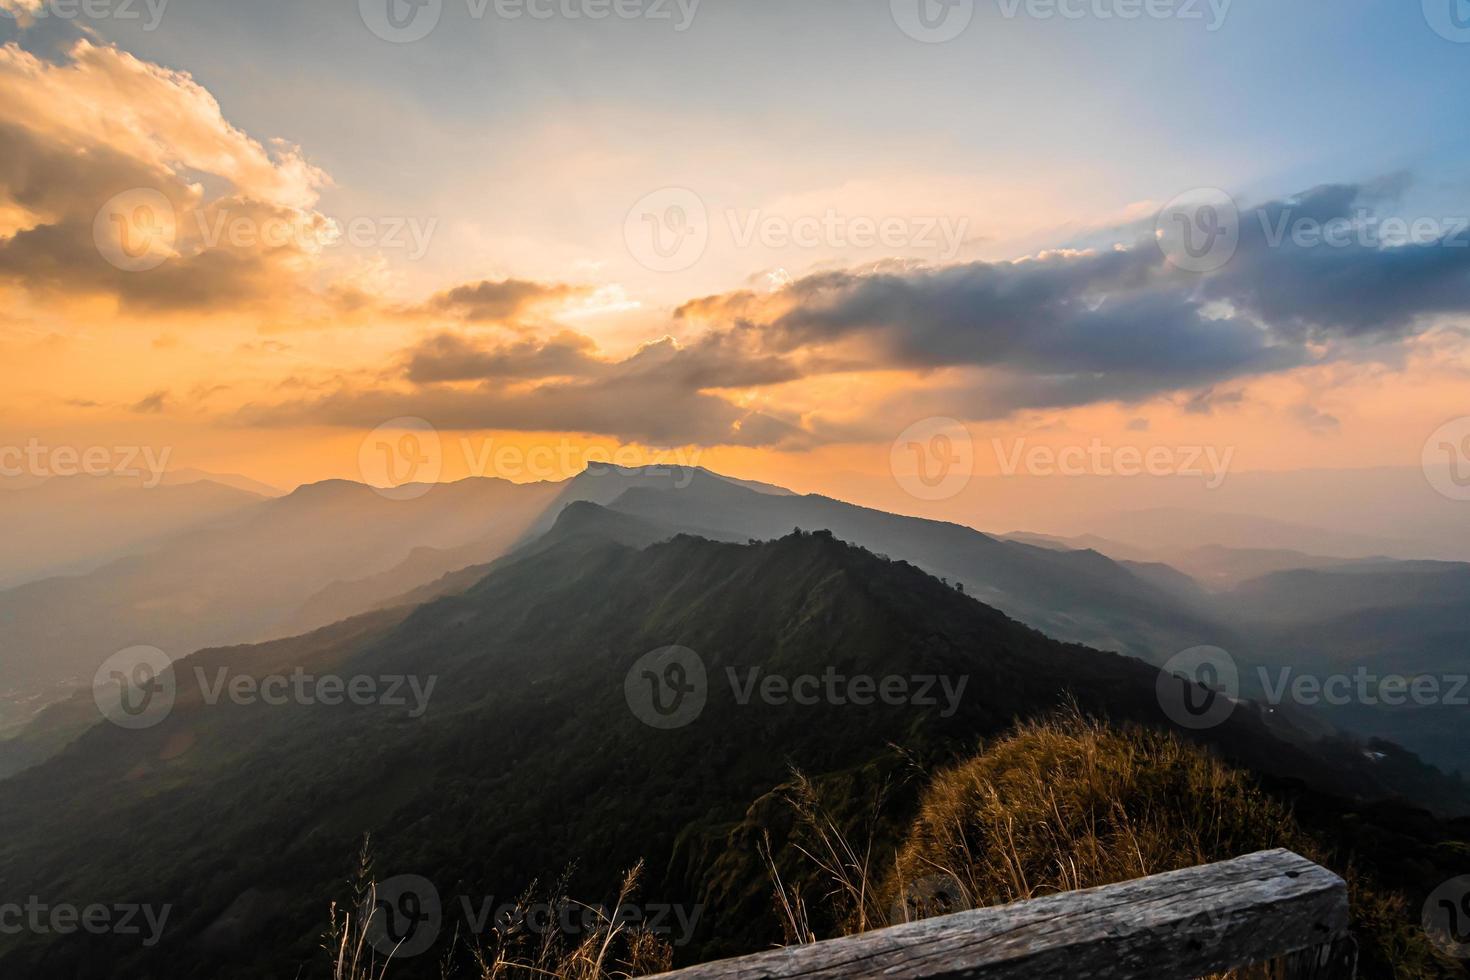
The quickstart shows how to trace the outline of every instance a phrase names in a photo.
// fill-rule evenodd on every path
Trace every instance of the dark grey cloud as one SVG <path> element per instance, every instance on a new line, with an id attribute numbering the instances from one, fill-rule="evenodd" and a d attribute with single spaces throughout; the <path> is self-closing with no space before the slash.
<path id="1" fill-rule="evenodd" d="M 404 376 L 414 389 L 382 388 L 364 390 L 347 387 L 322 397 L 271 406 L 246 406 L 237 419 L 248 425 L 276 425 L 303 422 L 372 427 L 398 415 L 420 416 L 445 429 L 495 429 L 594 433 L 654 445 L 798 446 L 811 439 L 797 424 L 741 406 L 708 388 L 764 386 L 802 377 L 802 371 L 782 357 L 752 353 L 740 346 L 740 330 L 708 336 L 685 348 L 668 338 L 645 345 L 621 360 L 601 358 L 590 338 L 567 331 L 548 339 L 490 346 L 459 335 L 439 334 L 406 352 Z"/>
<path id="2" fill-rule="evenodd" d="M 435 295 L 422 308 L 422 312 L 451 315 L 471 322 L 489 322 L 513 320 L 539 305 L 587 293 L 590 288 L 559 283 L 546 283 L 510 278 L 499 281 L 485 280 L 458 286 Z"/>
<path id="3" fill-rule="evenodd" d="M 240 256 L 208 254 L 167 266 L 148 275 L 126 272 L 107 262 L 97 247 L 92 228 L 99 208 L 114 195 L 137 188 L 156 189 L 181 209 L 187 200 L 186 187 L 169 175 L 103 146 L 82 154 L 14 125 L 0 123 L 0 200 L 10 200 L 43 219 L 34 226 L 0 240 L 0 278 L 14 279 L 33 292 L 61 294 L 115 294 L 124 305 L 141 309 L 177 309 L 213 302 L 237 301 L 253 293 L 262 270 L 258 263 L 244 263 Z"/>
<path id="4" fill-rule="evenodd" d="M 307 291 L 288 265 L 299 252 L 294 248 L 231 247 L 227 242 L 209 248 L 188 238 L 196 234 L 201 221 L 193 191 L 183 179 L 100 144 L 82 153 L 17 126 L 0 122 L 0 201 L 11 201 L 40 218 L 37 224 L 0 240 L 0 278 L 15 281 L 32 293 L 54 297 L 101 294 L 114 296 L 124 308 L 134 312 L 210 311 L 272 308 L 307 299 Z M 93 230 L 99 211 L 116 195 L 141 191 L 156 192 L 174 208 L 180 254 L 145 272 L 123 270 L 105 259 Z M 235 196 L 214 201 L 203 213 L 206 227 L 220 215 L 264 228 L 272 219 L 294 221 L 299 217 L 287 209 Z"/>
<path id="5" fill-rule="evenodd" d="M 247 420 L 269 423 L 290 419 L 369 426 L 401 414 L 423 415 L 452 428 L 570 429 L 650 442 L 789 446 L 879 437 L 896 415 L 941 414 L 975 420 L 1104 402 L 1133 404 L 1168 395 L 1186 412 L 1207 414 L 1242 401 L 1244 379 L 1338 359 L 1394 360 L 1405 349 L 1397 343 L 1442 315 L 1470 312 L 1470 250 L 1442 241 L 1393 246 L 1354 238 L 1342 246 L 1302 243 L 1288 231 L 1292 224 L 1361 221 L 1364 207 L 1403 188 L 1384 180 L 1375 185 L 1331 186 L 1241 212 L 1239 246 L 1230 263 L 1200 275 L 1173 267 L 1151 236 L 1107 250 L 1054 252 L 1012 263 L 976 262 L 937 268 L 889 265 L 812 274 L 770 294 L 746 290 L 692 300 L 674 314 L 698 338 L 681 345 L 665 337 L 621 359 L 605 358 L 588 338 L 570 332 L 495 346 L 463 334 L 442 333 L 405 352 L 403 381 L 414 390 L 352 391 L 245 413 Z M 883 392 L 873 404 L 814 415 L 801 422 L 743 409 L 728 389 L 768 388 L 820 374 L 893 369 L 921 374 L 922 382 Z M 431 306 L 504 317 L 564 288 L 508 281 L 450 290 Z M 1331 415 L 1296 413 L 1298 422 L 1327 433 L 1337 424 Z"/>
<path id="6" fill-rule="evenodd" d="M 1190 393 L 1179 406 L 1187 413 L 1198 415 L 1212 415 L 1219 408 L 1238 405 L 1244 402 L 1244 392 L 1240 390 L 1219 390 L 1213 385 Z"/>
<path id="7" fill-rule="evenodd" d="M 1382 189 L 1343 184 L 1321 186 L 1292 199 L 1277 201 L 1241 213 L 1240 244 L 1230 263 L 1201 283 L 1204 297 L 1226 300 L 1264 322 L 1278 336 L 1293 340 L 1330 340 L 1345 337 L 1390 338 L 1410 332 L 1424 317 L 1470 311 L 1470 229 L 1446 215 L 1418 216 L 1439 230 L 1431 240 L 1395 244 L 1399 236 L 1386 236 L 1373 214 Z M 1334 222 L 1341 244 L 1326 244 L 1314 229 L 1327 229 Z"/>
<path id="8" fill-rule="evenodd" d="M 1291 416 L 1308 429 L 1320 435 L 1336 434 L 1342 425 L 1337 417 L 1329 413 L 1322 411 L 1307 402 L 1294 406 L 1290 411 Z"/>
<path id="9" fill-rule="evenodd" d="M 172 399 L 168 390 L 157 390 L 141 399 L 131 407 L 134 412 L 149 414 L 157 414 L 163 412 Z"/>
<path id="10" fill-rule="evenodd" d="M 345 389 L 319 399 L 272 406 L 246 406 L 236 417 L 243 424 L 264 426 L 297 424 L 302 422 L 370 428 L 402 415 L 423 417 L 442 430 L 564 431 L 604 435 L 655 446 L 704 445 L 734 445 L 760 447 L 803 445 L 809 440 L 798 426 L 765 413 L 744 409 L 721 397 L 689 389 L 664 379 L 623 377 L 592 382 L 543 384 L 521 391 L 486 388 L 435 388 L 407 391 Z"/>
<path id="11" fill-rule="evenodd" d="M 490 379 L 529 379 L 566 376 L 587 377 L 604 373 L 610 365 L 595 356 L 596 344 L 591 338 L 568 331 L 544 341 L 530 339 L 516 343 L 487 348 L 469 338 L 454 334 L 442 333 L 428 339 L 411 351 L 408 356 L 407 377 L 417 384 Z"/>
<path id="12" fill-rule="evenodd" d="M 1050 253 L 1025 261 L 866 272 L 825 272 L 802 278 L 776 294 L 738 292 L 691 301 L 675 313 L 680 318 L 760 332 L 766 351 L 845 350 L 871 368 L 973 368 L 974 390 L 953 392 L 961 408 L 989 416 L 1026 408 L 1066 407 L 1100 401 L 1132 402 L 1361 353 L 1366 344 L 1391 357 L 1391 345 L 1440 315 L 1470 312 L 1470 234 L 1447 222 L 1439 239 L 1399 245 L 1375 233 L 1371 207 L 1404 189 L 1402 178 L 1363 185 L 1329 185 L 1241 212 L 1238 250 L 1224 268 L 1202 275 L 1174 268 L 1151 237 L 1104 251 Z M 1332 244 L 1294 230 L 1331 227 L 1356 230 Z M 1199 411 L 1221 399 L 1202 395 Z"/>
<path id="13" fill-rule="evenodd" d="M 559 378 L 662 378 L 693 390 L 765 386 L 798 379 L 806 373 L 787 356 L 763 353 L 755 348 L 760 334 L 745 327 L 708 333 L 685 347 L 667 337 L 644 345 L 621 361 L 602 358 L 592 337 L 565 330 L 547 339 L 535 339 L 490 346 L 474 338 L 452 333 L 435 334 L 406 353 L 405 377 L 415 383 L 528 380 Z"/>
<path id="14" fill-rule="evenodd" d="M 1165 266 L 1157 248 L 1149 246 L 1087 255 L 1061 255 L 1010 264 L 983 263 L 883 274 L 826 273 L 796 282 L 788 294 L 761 305 L 738 299 L 733 305 L 741 330 L 759 332 L 767 349 L 784 352 L 832 346 L 859 350 L 869 368 L 930 369 L 944 367 L 987 368 L 987 390 L 966 401 L 970 409 L 1002 414 L 1022 407 L 1055 407 L 1104 400 L 1138 400 L 1166 391 L 1297 366 L 1308 359 L 1300 344 L 1283 344 L 1243 316 L 1210 309 L 1194 283 Z M 703 301 L 680 310 L 683 317 L 719 315 L 720 304 Z"/>

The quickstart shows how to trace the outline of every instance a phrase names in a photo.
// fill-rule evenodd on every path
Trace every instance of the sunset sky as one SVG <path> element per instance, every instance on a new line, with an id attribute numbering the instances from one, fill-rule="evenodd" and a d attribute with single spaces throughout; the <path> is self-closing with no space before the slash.
<path id="1" fill-rule="evenodd" d="M 1076 18 L 999 0 L 958 4 L 969 20 L 947 41 L 911 37 L 903 3 L 628 0 L 603 20 L 574 5 L 431 1 L 432 29 L 420 40 L 384 39 L 380 6 L 404 1 L 97 0 L 99 16 L 68 17 L 40 0 L 0 1 L 0 445 L 169 447 L 173 466 L 247 475 L 285 489 L 328 477 L 362 478 L 367 433 L 402 416 L 428 419 L 441 438 L 441 475 L 565 476 L 485 465 L 487 446 L 555 446 L 557 459 L 674 457 L 737 475 L 914 511 L 891 461 L 902 432 L 926 446 L 955 418 L 972 439 L 976 474 L 1002 472 L 996 446 L 1216 447 L 1236 471 L 1417 465 L 1431 432 L 1470 409 L 1470 129 L 1470 36 L 1417 2 L 1192 2 L 1171 17 L 1101 17 L 1119 4 L 1075 3 Z M 1171 200 L 1216 187 L 1239 207 L 1232 253 L 1217 267 L 1190 270 L 1155 232 Z M 1351 230 L 1340 243 L 1272 234 L 1300 220 Z"/>

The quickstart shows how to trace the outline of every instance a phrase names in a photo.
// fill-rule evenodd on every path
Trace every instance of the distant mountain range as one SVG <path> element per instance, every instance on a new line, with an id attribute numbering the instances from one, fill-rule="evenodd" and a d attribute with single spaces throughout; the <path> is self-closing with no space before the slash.
<path id="1" fill-rule="evenodd" d="M 227 519 L 266 499 L 263 494 L 205 479 L 144 487 L 137 479 L 79 476 L 42 481 L 15 488 L 0 489 L 0 538 L 6 545 L 0 552 L 0 589 L 51 576 L 82 574 L 123 556 L 155 550 L 173 536 Z"/>
<path id="2" fill-rule="evenodd" d="M 0 973 L 94 978 L 295 976 L 301 964 L 317 962 L 328 901 L 340 899 L 363 833 L 371 832 L 378 875 L 417 874 L 434 883 L 452 912 L 461 896 L 510 898 L 575 861 L 569 892 L 595 902 L 638 859 L 647 861 L 646 901 L 701 907 L 700 926 L 679 957 L 689 960 L 762 948 L 781 938 L 757 846 L 767 832 L 781 842 L 791 823 L 771 795 L 794 766 L 842 790 L 850 810 L 887 781 L 904 800 L 906 771 L 943 765 L 987 737 L 1073 701 L 1084 712 L 1157 728 L 1173 727 L 1157 698 L 1158 670 L 1135 659 L 1053 640 L 986 605 L 979 592 L 1005 596 L 1052 571 L 1054 594 L 1127 600 L 1140 618 L 1158 593 L 1095 553 L 1058 553 L 816 499 L 766 494 L 698 473 L 683 487 L 631 486 L 603 507 L 588 484 L 563 487 L 556 521 L 488 566 L 437 581 L 438 598 L 373 611 L 289 640 L 204 650 L 174 664 L 178 698 L 168 718 L 142 731 L 95 724 L 52 757 L 0 783 L 0 878 L 6 894 L 47 895 L 50 902 L 107 900 L 171 905 L 174 925 L 153 948 L 110 935 L 0 937 Z M 1401 796 L 1437 799 L 1449 809 L 1470 809 L 1470 790 L 1386 744 L 1371 754 L 1347 740 L 1322 739 L 1245 703 L 1217 727 L 1189 735 L 1250 769 L 1350 841 L 1373 842 L 1362 859 L 1402 876 L 1411 856 L 1452 834 L 1430 815 L 1372 801 Z M 420 705 L 209 702 L 214 680 L 296 671 L 352 677 L 408 677 L 433 694 Z M 966 575 L 966 594 L 909 563 L 845 543 L 828 531 L 785 531 L 759 543 L 717 539 L 801 521 L 858 527 L 892 547 L 925 546 Z M 648 653 L 674 644 L 691 652 L 703 681 L 679 674 L 673 711 L 689 693 L 697 710 L 663 727 L 637 692 L 659 671 L 638 672 Z M 788 684 L 804 676 L 902 680 L 904 699 L 817 698 L 813 703 L 761 694 L 749 677 L 774 676 Z M 395 977 L 438 976 L 433 956 L 395 964 Z M 716 538 L 666 535 L 669 521 L 700 523 Z M 616 472 L 589 479 L 644 481 L 648 475 Z"/>
<path id="3" fill-rule="evenodd" d="M 683 530 L 729 540 L 775 537 L 798 525 L 825 529 L 963 582 L 980 598 L 1057 636 L 1143 655 L 1192 643 L 1211 628 L 1172 606 L 1171 597 L 1098 554 L 1064 553 L 1005 542 L 962 526 L 893 515 L 818 496 L 797 496 L 775 487 L 730 480 L 699 469 L 595 467 L 565 484 L 523 484 L 477 479 L 442 485 L 415 499 L 390 500 L 361 485 L 340 481 L 309 485 L 276 500 L 257 500 L 209 527 L 177 532 L 146 553 L 111 562 L 87 574 L 47 579 L 0 592 L 0 619 L 8 628 L 0 665 L 11 684 L 89 679 L 96 666 L 117 649 L 145 642 L 179 655 L 207 645 L 258 640 L 301 632 L 386 603 L 455 570 L 494 559 L 547 529 L 568 502 L 590 501 L 650 519 L 668 534 Z"/>
<path id="4" fill-rule="evenodd" d="M 52 577 L 0 591 L 0 619 L 6 638 L 0 656 L 5 686 L 48 685 L 68 679 L 89 684 L 96 668 L 115 650 L 139 644 L 158 646 L 176 657 L 204 646 L 269 639 L 324 625 L 451 570 L 496 556 L 518 540 L 556 494 L 557 486 L 479 479 L 435 486 L 430 493 L 413 500 L 390 499 L 361 484 L 338 481 L 309 485 L 278 499 L 251 498 L 243 507 L 235 495 L 224 517 L 206 525 L 178 528 L 145 551 L 112 561 L 84 574 Z M 180 492 L 238 495 L 239 491 L 196 484 L 134 491 L 134 496 Z M 72 504 L 85 513 L 86 502 Z"/>
<path id="5" fill-rule="evenodd" d="M 1027 532 L 1016 532 L 1002 536 L 1007 539 L 1062 550 L 1095 550 L 1121 562 L 1164 564 L 1190 578 L 1197 586 L 1216 591 L 1228 589 L 1247 581 L 1276 571 L 1335 567 L 1355 562 L 1392 561 L 1381 556 L 1374 558 L 1348 558 L 1319 555 L 1283 548 L 1245 548 L 1211 544 L 1182 546 L 1177 544 L 1147 548 L 1090 534 L 1067 537 Z"/>
<path id="6" fill-rule="evenodd" d="M 1202 511 L 1184 508 L 1148 508 L 1095 515 L 1091 520 L 1090 533 L 1136 548 L 1157 552 L 1177 552 L 1214 546 L 1240 550 L 1283 550 L 1343 558 L 1379 555 L 1409 557 L 1417 554 L 1415 544 L 1383 536 L 1329 529 L 1311 524 L 1225 511 Z"/>
<path id="7" fill-rule="evenodd" d="M 1470 561 L 1470 523 L 1465 520 L 1464 503 L 1434 492 L 1427 477 L 1441 475 L 1415 466 L 1274 471 L 1232 469 L 1221 485 L 1209 490 L 1193 479 L 1110 476 L 976 475 L 958 496 L 932 505 L 915 500 L 916 512 L 975 514 L 981 526 L 998 530 L 1023 529 L 1069 537 L 1090 534 L 1150 550 L 1173 550 L 1212 544 L 1245 549 L 1285 549 L 1338 557 L 1385 555 L 1396 558 Z M 846 472 L 831 475 L 849 498 L 870 501 L 893 500 L 891 475 Z"/>
<path id="8" fill-rule="evenodd" d="M 1245 695 L 1260 697 L 1259 668 L 1421 670 L 1465 672 L 1464 584 L 1470 565 L 1337 557 L 1282 549 L 1246 549 L 1195 543 L 1149 548 L 1101 536 L 989 535 L 965 526 L 894 514 L 684 467 L 625 468 L 598 464 L 565 483 L 518 484 L 478 479 L 436 486 L 411 500 L 388 499 L 361 485 L 340 481 L 309 485 L 276 499 L 237 499 L 219 520 L 158 537 L 153 549 L 105 564 L 83 575 L 49 578 L 0 592 L 0 615 L 7 637 L 0 660 L 13 700 L 53 701 L 59 684 L 86 684 L 101 661 L 121 648 L 148 643 L 177 658 L 201 647 L 293 636 L 360 613 L 416 603 L 467 588 L 497 560 L 534 545 L 573 504 L 595 504 L 627 520 L 628 543 L 651 543 L 681 532 L 734 543 L 777 538 L 796 528 L 824 530 L 885 556 L 905 560 L 1049 636 L 1161 663 L 1178 651 L 1206 643 L 1228 649 L 1246 669 Z M 1285 704 L 1282 712 L 1396 740 L 1451 770 L 1470 754 L 1470 732 L 1460 733 L 1447 706 L 1364 712 L 1356 705 L 1318 705 L 1309 713 Z M 75 725 L 56 723 L 64 708 L 38 724 L 25 723 L 29 708 L 0 732 L 28 726 L 24 738 L 0 742 L 0 776 L 45 756 Z M 137 493 L 208 488 L 198 483 Z"/>

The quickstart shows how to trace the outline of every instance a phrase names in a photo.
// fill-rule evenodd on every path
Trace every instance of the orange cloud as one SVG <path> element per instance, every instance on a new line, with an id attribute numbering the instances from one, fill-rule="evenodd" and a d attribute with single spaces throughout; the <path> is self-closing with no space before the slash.
<path id="1" fill-rule="evenodd" d="M 312 207 L 327 176 L 305 160 L 299 149 L 276 141 L 270 150 L 227 122 L 217 101 L 188 74 L 147 63 L 120 49 L 82 39 L 73 44 L 64 63 L 46 62 L 11 43 L 0 49 L 0 120 L 21 124 L 44 142 L 84 154 L 103 148 L 137 163 L 142 168 L 179 178 L 183 171 L 195 171 L 225 179 L 240 196 L 269 205 L 301 209 Z"/>
<path id="2" fill-rule="evenodd" d="M 574 298 L 590 295 L 593 287 L 568 285 L 561 283 L 544 283 L 511 278 L 500 281 L 485 280 L 458 286 L 435 295 L 418 310 L 426 313 L 449 315 L 471 322 L 511 321 L 532 311 Z"/>
<path id="3" fill-rule="evenodd" d="M 147 63 L 114 47 L 78 40 L 60 63 L 43 60 L 12 43 L 0 48 L 0 209 L 6 234 L 0 241 L 0 276 L 11 278 L 30 291 L 64 303 L 86 295 L 111 295 L 124 310 L 151 311 L 297 307 L 312 297 L 305 280 L 312 254 L 333 233 L 326 219 L 311 208 L 329 179 L 294 147 L 278 142 L 268 148 L 228 123 L 215 99 L 188 75 Z M 208 196 L 200 178 L 209 177 L 221 190 Z"/>

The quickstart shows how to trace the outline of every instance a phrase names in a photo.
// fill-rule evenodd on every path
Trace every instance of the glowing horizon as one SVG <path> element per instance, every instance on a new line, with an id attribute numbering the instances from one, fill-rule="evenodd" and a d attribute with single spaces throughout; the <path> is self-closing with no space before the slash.
<path id="1" fill-rule="evenodd" d="M 973 521 L 973 504 L 905 492 L 894 448 L 963 430 L 968 475 L 993 477 L 1037 447 L 1098 473 L 1097 450 L 1176 458 L 1195 447 L 1229 458 L 1230 472 L 1420 466 L 1431 438 L 1465 409 L 1470 218 L 1453 146 L 1414 143 L 1458 117 L 1452 95 L 1404 112 L 1402 91 L 1455 65 L 1464 48 L 1420 12 L 1356 8 L 1414 68 L 1388 82 L 1340 66 L 1343 52 L 1366 53 L 1364 33 L 1313 23 L 1324 48 L 1286 65 L 1283 33 L 1304 28 L 1311 14 L 1216 5 L 1207 20 L 1074 18 L 980 8 L 950 37 L 931 37 L 895 11 L 670 5 L 671 17 L 520 16 L 445 3 L 425 37 L 405 40 L 364 5 L 244 18 L 224 4 L 148 8 L 149 17 L 59 18 L 40 0 L 0 0 L 0 144 L 0 355 L 0 447 L 166 447 L 175 468 L 241 474 L 284 489 L 326 478 L 368 479 L 359 456 L 373 430 L 402 418 L 425 419 L 443 438 L 442 478 L 505 475 L 485 446 L 557 457 L 544 478 L 571 476 L 586 458 L 698 460 L 721 473 Z M 1228 253 L 1197 259 L 1170 238 L 1180 217 L 1191 234 L 1209 232 L 1200 201 L 1229 218 Z M 1114 69 L 1119 55 L 1147 51 L 1180 69 L 1177 92 Z M 927 100 L 902 99 L 868 64 L 930 83 Z M 817 51 L 799 44 L 799 28 L 840 24 L 850 32 Z M 1281 90 L 1313 72 L 1326 79 L 1281 110 Z M 1336 125 L 1348 105 L 1376 140 Z M 1228 64 L 1252 56 L 1268 66 L 1245 79 Z M 756 51 L 765 67 L 733 83 Z M 1147 105 L 1146 120 L 1116 109 Z"/>

